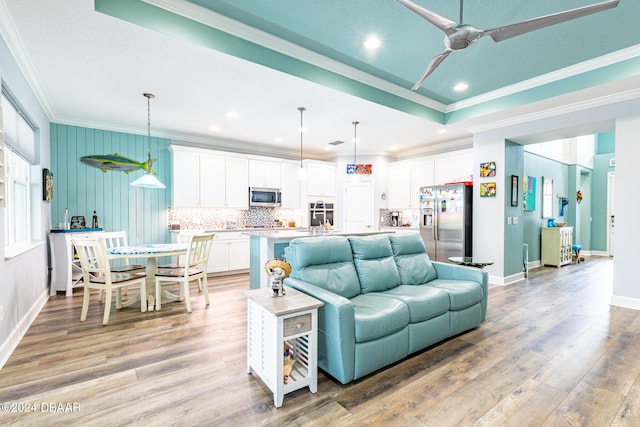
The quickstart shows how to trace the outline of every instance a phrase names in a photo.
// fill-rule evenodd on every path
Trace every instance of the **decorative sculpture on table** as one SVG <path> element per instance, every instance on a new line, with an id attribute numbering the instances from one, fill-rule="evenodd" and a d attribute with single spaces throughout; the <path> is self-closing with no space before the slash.
<path id="1" fill-rule="evenodd" d="M 275 258 L 268 261 L 265 265 L 265 270 L 271 278 L 271 282 L 272 296 L 284 296 L 286 292 L 283 282 L 284 278 L 288 277 L 291 271 L 291 267 L 289 263 L 280 259 L 275 259 Z"/>

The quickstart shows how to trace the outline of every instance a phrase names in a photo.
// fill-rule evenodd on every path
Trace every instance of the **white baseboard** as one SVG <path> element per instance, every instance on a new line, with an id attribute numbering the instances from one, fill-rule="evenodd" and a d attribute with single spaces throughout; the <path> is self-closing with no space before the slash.
<path id="1" fill-rule="evenodd" d="M 611 300 L 611 305 L 629 309 L 640 310 L 640 299 L 612 295 Z"/>
<path id="2" fill-rule="evenodd" d="M 0 370 L 1 370 L 35 319 L 49 299 L 49 289 L 45 289 L 41 296 L 36 301 L 31 308 L 21 320 L 17 326 L 12 330 L 8 337 L 2 345 L 0 345 Z"/>

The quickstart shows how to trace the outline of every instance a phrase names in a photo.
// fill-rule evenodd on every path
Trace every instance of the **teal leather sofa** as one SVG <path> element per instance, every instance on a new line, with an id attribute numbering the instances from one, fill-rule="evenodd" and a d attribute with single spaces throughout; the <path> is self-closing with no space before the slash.
<path id="1" fill-rule="evenodd" d="M 379 234 L 364 236 L 324 236 L 293 239 L 285 250 L 286 258 L 293 268 L 284 283 L 324 302 L 318 313 L 318 367 L 345 385 L 447 338 L 479 326 L 485 319 L 487 307 L 487 288 L 488 274 L 478 269 L 430 261 L 421 238 L 416 234 Z"/>

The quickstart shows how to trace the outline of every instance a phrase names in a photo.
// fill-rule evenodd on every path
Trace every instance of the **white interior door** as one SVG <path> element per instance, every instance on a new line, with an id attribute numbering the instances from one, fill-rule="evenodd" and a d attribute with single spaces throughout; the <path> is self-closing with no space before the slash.
<path id="1" fill-rule="evenodd" d="M 614 246 L 615 238 L 614 240 L 615 230 L 615 172 L 608 172 L 608 218 L 607 216 L 608 235 L 607 247 L 608 247 L 609 256 L 614 256 Z"/>
<path id="2" fill-rule="evenodd" d="M 350 182 L 346 184 L 345 191 L 344 214 L 345 222 L 345 231 L 350 232 L 362 232 L 371 231 L 373 227 L 373 206 L 372 181 L 359 181 L 357 182 Z"/>

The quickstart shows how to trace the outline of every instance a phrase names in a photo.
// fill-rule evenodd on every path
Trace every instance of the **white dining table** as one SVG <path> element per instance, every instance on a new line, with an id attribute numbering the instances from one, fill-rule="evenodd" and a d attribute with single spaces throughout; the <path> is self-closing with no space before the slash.
<path id="1" fill-rule="evenodd" d="M 133 245 L 118 247 L 108 249 L 108 255 L 110 259 L 141 258 L 146 258 L 146 282 L 148 306 L 148 311 L 154 311 L 156 298 L 164 297 L 178 302 L 179 297 L 163 289 L 161 296 L 155 295 L 155 275 L 157 272 L 157 258 L 161 257 L 186 255 L 188 248 L 186 244 L 180 243 L 171 243 L 169 244 L 151 244 Z M 126 307 L 138 301 L 140 297 L 136 296 L 126 302 Z"/>

